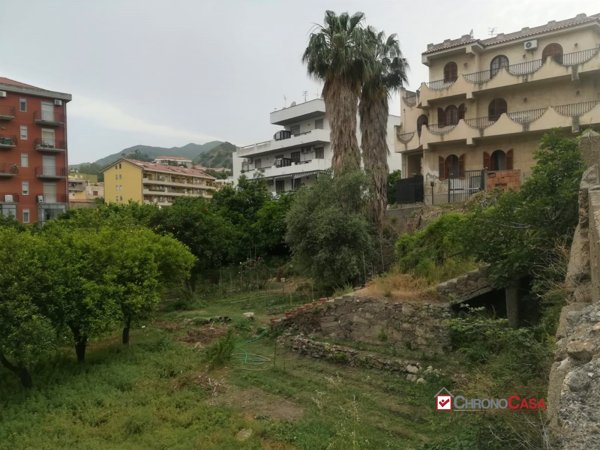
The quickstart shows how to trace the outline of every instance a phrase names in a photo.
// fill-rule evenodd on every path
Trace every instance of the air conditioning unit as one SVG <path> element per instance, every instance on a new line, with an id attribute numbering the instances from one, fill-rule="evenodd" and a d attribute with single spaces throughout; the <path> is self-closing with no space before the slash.
<path id="1" fill-rule="evenodd" d="M 63 101 L 60 99 L 55 99 L 54 101 L 54 105 L 57 106 L 61 106 L 63 105 Z"/>
<path id="2" fill-rule="evenodd" d="M 11 194 L 6 194 L 5 193 L 4 198 L 5 203 L 13 203 L 14 201 L 14 196 Z"/>
<path id="3" fill-rule="evenodd" d="M 0 91 L 0 97 L 4 98 L 5 97 L 7 96 L 7 92 L 5 91 Z"/>
<path id="4" fill-rule="evenodd" d="M 538 43 L 537 39 L 535 39 L 531 40 L 525 41 L 523 45 L 524 49 L 524 50 L 528 50 L 528 51 L 537 49 L 538 45 Z"/>
<path id="5" fill-rule="evenodd" d="M 37 195 L 37 203 L 44 203 L 44 195 Z"/>

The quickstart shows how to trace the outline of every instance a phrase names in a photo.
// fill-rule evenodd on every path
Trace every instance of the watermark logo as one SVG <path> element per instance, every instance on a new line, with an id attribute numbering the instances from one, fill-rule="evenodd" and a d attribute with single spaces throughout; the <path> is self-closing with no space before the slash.
<path id="1" fill-rule="evenodd" d="M 446 388 L 442 388 L 435 396 L 436 402 L 436 410 L 443 411 L 452 411 L 453 396 Z"/>
<path id="2" fill-rule="evenodd" d="M 546 402 L 544 398 L 531 397 L 516 395 L 511 395 L 505 398 L 469 398 L 462 395 L 454 395 L 444 387 L 434 395 L 436 407 L 437 411 L 459 411 L 464 412 L 475 411 L 498 410 L 527 411 L 537 411 L 546 409 Z"/>

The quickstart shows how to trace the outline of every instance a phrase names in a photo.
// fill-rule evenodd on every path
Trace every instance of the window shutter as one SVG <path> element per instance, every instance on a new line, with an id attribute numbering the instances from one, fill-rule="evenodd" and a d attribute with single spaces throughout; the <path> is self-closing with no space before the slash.
<path id="1" fill-rule="evenodd" d="M 442 180 L 447 178 L 445 161 L 443 157 L 441 156 L 440 155 L 438 159 L 439 165 L 439 176 L 440 180 Z"/>
<path id="2" fill-rule="evenodd" d="M 440 127 L 444 127 L 446 123 L 446 117 L 445 112 L 442 108 L 438 108 L 437 112 L 438 114 L 438 126 Z"/>
<path id="3" fill-rule="evenodd" d="M 509 170 L 513 170 L 513 149 L 511 149 L 507 151 L 506 156 L 506 169 Z"/>
<path id="4" fill-rule="evenodd" d="M 464 178 L 465 174 L 465 154 L 462 154 L 459 158 L 459 178 Z"/>
<path id="5" fill-rule="evenodd" d="M 483 155 L 483 168 L 486 170 L 490 170 L 490 154 L 486 152 L 484 152 Z"/>

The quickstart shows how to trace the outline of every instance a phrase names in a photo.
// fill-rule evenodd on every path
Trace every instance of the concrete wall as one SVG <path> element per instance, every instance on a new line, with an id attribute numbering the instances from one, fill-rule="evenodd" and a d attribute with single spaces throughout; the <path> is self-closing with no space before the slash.
<path id="1" fill-rule="evenodd" d="M 562 309 L 557 335 L 555 358 L 550 375 L 548 398 L 548 415 L 556 442 L 553 448 L 575 450 L 597 448 L 600 441 L 600 357 L 600 182 L 598 162 L 600 158 L 600 134 L 585 131 L 579 143 L 588 168 L 582 179 L 579 198 L 580 209 L 578 226 L 575 233 L 570 255 L 566 283 L 569 294 L 566 306 Z"/>

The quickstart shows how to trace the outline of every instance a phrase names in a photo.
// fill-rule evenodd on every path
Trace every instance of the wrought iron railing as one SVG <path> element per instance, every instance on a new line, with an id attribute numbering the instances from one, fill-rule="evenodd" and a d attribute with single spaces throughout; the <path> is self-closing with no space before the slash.
<path id="1" fill-rule="evenodd" d="M 37 167 L 35 170 L 35 176 L 42 178 L 46 177 L 51 178 L 61 178 L 66 177 L 66 168 L 46 167 Z"/>
<path id="2" fill-rule="evenodd" d="M 416 132 L 411 132 L 399 133 L 397 129 L 396 135 L 398 140 L 404 143 L 408 143 L 414 137 L 415 133 Z"/>
<path id="3" fill-rule="evenodd" d="M 16 136 L 4 136 L 0 135 L 0 147 L 4 147 L 5 148 L 10 147 L 14 147 L 16 144 Z"/>
<path id="4" fill-rule="evenodd" d="M 15 117 L 15 111 L 16 111 L 14 106 L 4 105 L 0 105 L 0 120 L 2 120 L 11 119 Z"/>
<path id="5" fill-rule="evenodd" d="M 417 101 L 417 94 L 415 93 L 405 93 L 407 94 L 403 97 L 404 101 L 405 104 L 411 107 L 413 107 L 416 105 Z"/>
<path id="6" fill-rule="evenodd" d="M 600 47 L 595 47 L 597 48 L 588 49 L 570 53 L 564 54 L 562 56 L 562 65 L 567 66 L 572 66 L 584 63 L 588 61 L 600 52 Z"/>
<path id="7" fill-rule="evenodd" d="M 66 150 L 66 141 L 56 141 L 52 142 L 47 140 L 39 139 L 34 140 L 35 149 L 39 151 L 52 151 L 57 152 Z"/>
<path id="8" fill-rule="evenodd" d="M 4 163 L 0 164 L 0 174 L 3 176 L 13 176 L 17 174 L 18 174 L 19 170 L 17 165 L 13 163 Z"/>
<path id="9" fill-rule="evenodd" d="M 19 202 L 19 194 L 15 193 L 0 193 L 0 203 L 15 203 Z"/>
<path id="10" fill-rule="evenodd" d="M 436 90 L 442 90 L 447 88 L 451 86 L 456 80 L 452 81 L 448 81 L 441 79 L 443 80 L 438 80 L 432 81 L 425 83 L 429 89 Z"/>
<path id="11" fill-rule="evenodd" d="M 429 131 L 433 134 L 441 135 L 446 134 L 453 130 L 456 126 L 457 124 L 448 125 L 444 124 L 428 124 L 426 125 Z"/>
<path id="12" fill-rule="evenodd" d="M 509 112 L 507 113 L 508 117 L 515 122 L 522 124 L 528 124 L 540 118 L 545 112 L 548 108 L 537 108 L 539 109 L 525 110 L 527 111 Z"/>
<path id="13" fill-rule="evenodd" d="M 556 112 L 564 116 L 575 117 L 583 115 L 591 110 L 600 103 L 600 100 L 592 100 L 592 101 L 577 103 L 562 105 L 558 105 L 553 107 Z"/>
<path id="14" fill-rule="evenodd" d="M 54 111 L 52 113 L 48 112 L 36 111 L 34 114 L 34 122 L 42 124 L 60 125 L 65 123 L 65 114 L 60 112 Z"/>
<path id="15" fill-rule="evenodd" d="M 470 126 L 471 128 L 484 129 L 494 124 L 497 120 L 497 117 L 496 119 L 492 117 L 486 116 L 482 117 L 467 119 L 464 120 L 466 124 Z"/>

